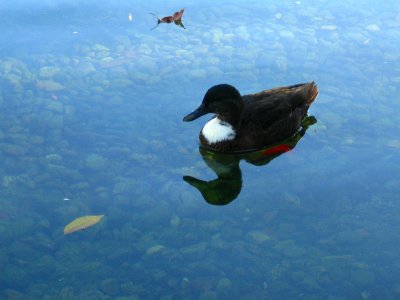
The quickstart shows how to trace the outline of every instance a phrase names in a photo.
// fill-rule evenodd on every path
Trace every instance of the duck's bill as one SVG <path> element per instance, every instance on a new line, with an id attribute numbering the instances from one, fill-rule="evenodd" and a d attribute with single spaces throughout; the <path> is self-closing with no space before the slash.
<path id="1" fill-rule="evenodd" d="M 201 116 L 205 115 L 207 113 L 205 109 L 203 104 L 202 104 L 194 111 L 189 114 L 183 118 L 183 121 L 188 122 L 188 121 L 192 121 L 200 117 Z"/>

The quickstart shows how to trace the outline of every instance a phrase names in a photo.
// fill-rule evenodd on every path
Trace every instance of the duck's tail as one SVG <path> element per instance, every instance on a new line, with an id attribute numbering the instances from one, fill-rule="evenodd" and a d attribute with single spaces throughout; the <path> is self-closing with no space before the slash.
<path id="1" fill-rule="evenodd" d="M 314 101 L 318 95 L 318 88 L 315 82 L 314 81 L 308 84 L 306 102 L 306 103 L 309 107 Z"/>

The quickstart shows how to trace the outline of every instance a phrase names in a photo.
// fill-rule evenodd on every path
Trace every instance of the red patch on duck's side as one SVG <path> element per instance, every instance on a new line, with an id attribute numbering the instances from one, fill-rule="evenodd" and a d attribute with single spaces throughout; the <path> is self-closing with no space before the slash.
<path id="1" fill-rule="evenodd" d="M 275 146 L 271 148 L 267 149 L 262 152 L 262 155 L 276 155 L 284 153 L 289 151 L 293 149 L 288 145 L 286 144 L 281 144 L 276 146 Z"/>

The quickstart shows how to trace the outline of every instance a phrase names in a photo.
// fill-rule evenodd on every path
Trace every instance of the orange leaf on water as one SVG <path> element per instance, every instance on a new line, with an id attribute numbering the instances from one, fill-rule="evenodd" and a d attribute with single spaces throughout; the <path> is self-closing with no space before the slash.
<path id="1" fill-rule="evenodd" d="M 64 227 L 64 235 L 93 226 L 97 223 L 102 219 L 104 215 L 91 215 L 93 216 L 88 215 L 90 216 L 85 216 L 77 218 L 68 224 Z"/>

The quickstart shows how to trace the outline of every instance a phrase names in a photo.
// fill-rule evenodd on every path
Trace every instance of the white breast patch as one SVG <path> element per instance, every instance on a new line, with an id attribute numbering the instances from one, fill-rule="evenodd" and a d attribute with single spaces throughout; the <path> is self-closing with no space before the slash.
<path id="1" fill-rule="evenodd" d="M 223 141 L 232 140 L 234 139 L 236 134 L 234 129 L 233 128 L 229 123 L 222 121 L 216 117 L 211 120 L 203 127 L 202 132 L 203 136 L 205 137 L 209 144 L 211 144 Z"/>

